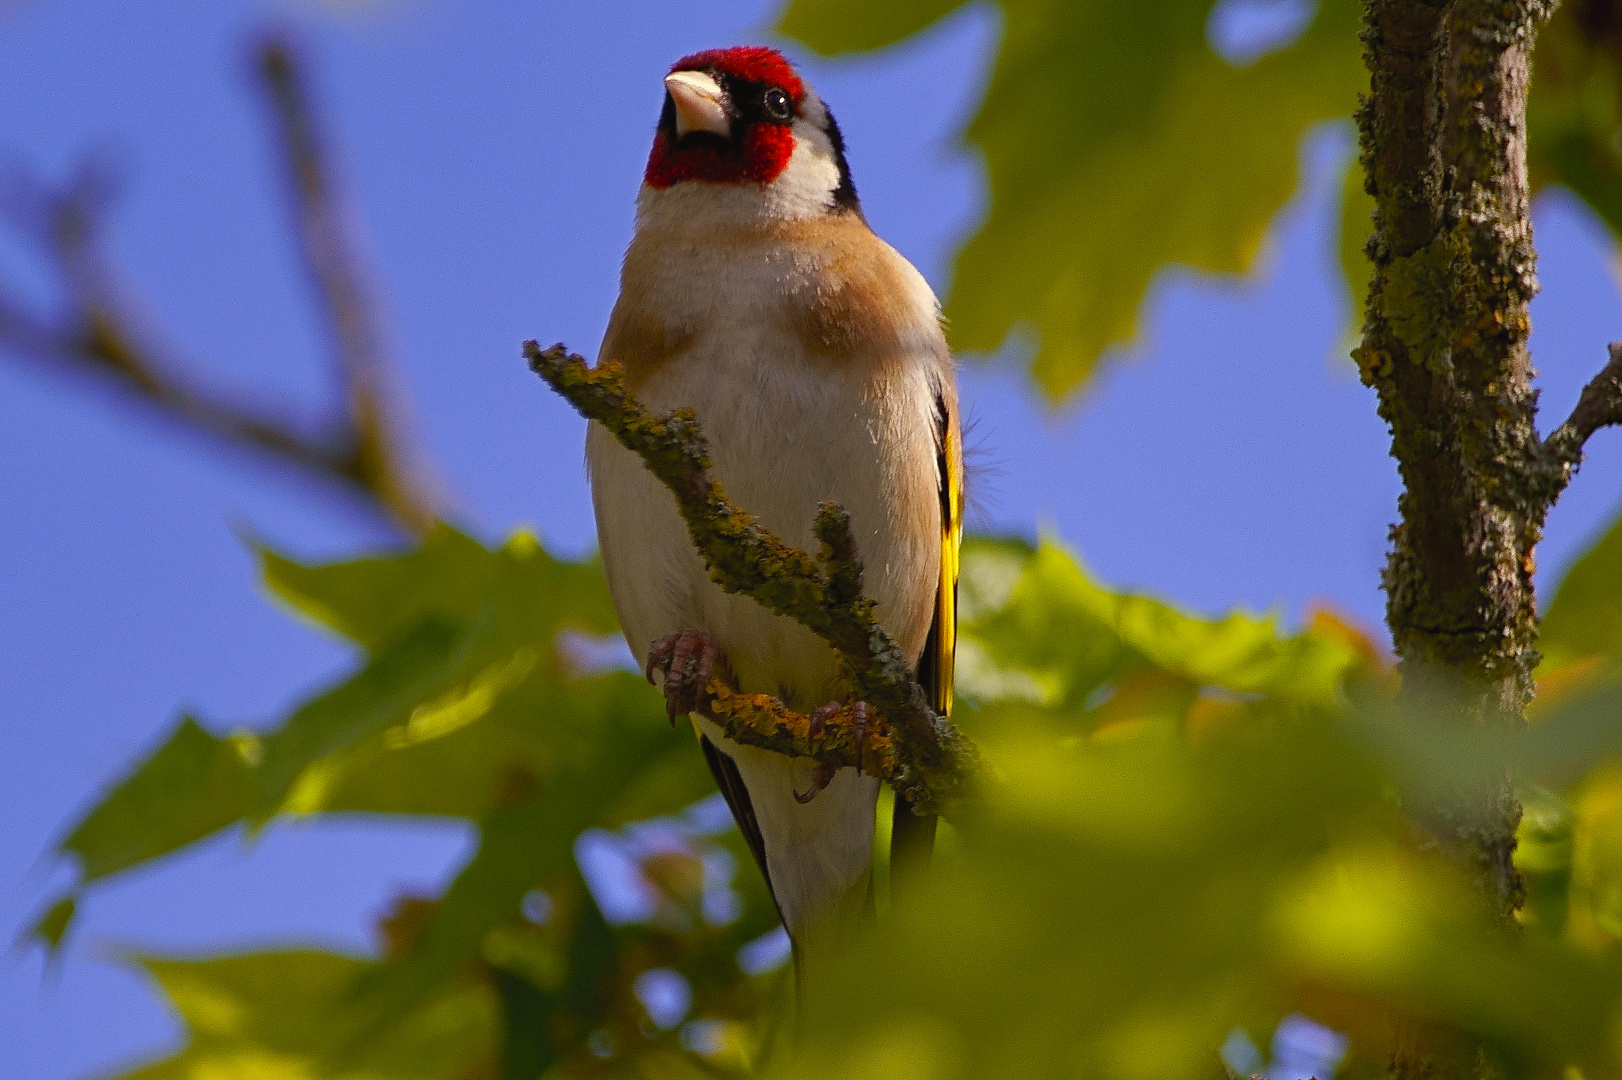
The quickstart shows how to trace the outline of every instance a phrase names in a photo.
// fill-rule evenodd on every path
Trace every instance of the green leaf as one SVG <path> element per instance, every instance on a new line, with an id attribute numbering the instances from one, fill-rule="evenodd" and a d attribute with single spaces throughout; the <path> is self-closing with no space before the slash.
<path id="1" fill-rule="evenodd" d="M 409 739 L 412 723 L 423 729 L 473 721 L 487 711 L 500 690 L 525 674 L 534 663 L 534 652 L 505 640 L 488 617 L 460 634 L 439 623 L 425 623 L 381 652 L 357 674 L 299 708 L 279 729 L 264 738 L 264 761 L 256 771 L 256 820 L 262 821 L 285 809 L 309 812 L 322 807 L 321 787 L 326 783 L 338 758 L 391 730 L 402 730 Z"/>
<path id="2" fill-rule="evenodd" d="M 992 1079 L 1063 1075 L 1199 1080 L 1221 1074 L 1215 1051 L 1235 1025 L 1265 1036 L 1282 1014 L 1298 1010 L 1356 1039 L 1348 1075 L 1384 1075 L 1390 1025 L 1408 1018 L 1433 1030 L 1462 1030 L 1483 1039 L 1513 1076 L 1616 1075 L 1614 1019 L 1622 1002 L 1622 966 L 1612 957 L 1542 935 L 1507 934 L 1490 919 L 1457 868 L 1419 853 L 1368 758 L 1324 723 L 1279 724 L 1216 733 L 1200 745 L 1152 736 L 1056 745 L 1009 722 L 999 725 L 997 765 L 1006 778 L 984 820 L 936 870 L 934 887 L 911 898 L 906 918 L 890 920 L 807 980 L 800 1041 L 767 1075 L 822 1080 L 876 1076 Z M 1468 1066 L 1437 1075 L 1475 1075 Z"/>
<path id="3" fill-rule="evenodd" d="M 565 627 L 592 634 L 615 633 L 617 626 L 599 560 L 572 562 L 555 559 L 529 533 L 517 532 L 495 552 L 446 525 L 438 525 L 420 547 L 405 553 L 319 566 L 302 565 L 263 548 L 258 549 L 265 588 L 296 611 L 375 652 L 428 620 L 464 627 L 491 607 L 514 632 L 548 641 Z"/>
<path id="4" fill-rule="evenodd" d="M 1313 124 L 1350 114 L 1366 81 L 1358 40 L 1360 6 L 1350 0 L 1323 0 L 1311 25 L 1296 43 L 1240 69 L 1216 55 L 1205 39 L 1210 0 L 1054 2 L 1050 0 L 1003 0 L 1004 34 L 991 83 L 965 140 L 985 156 L 991 191 L 989 215 L 959 256 L 946 309 L 952 344 L 961 350 L 992 351 L 1014 333 L 1035 333 L 1034 376 L 1052 398 L 1062 398 L 1086 382 L 1104 350 L 1134 339 L 1143 298 L 1160 268 L 1174 263 L 1213 273 L 1239 273 L 1252 267 L 1268 224 L 1296 188 L 1300 139 Z M 794 0 L 780 26 L 825 53 L 871 48 L 901 38 L 950 8 L 937 0 L 914 4 L 857 4 L 847 0 Z"/>
<path id="5" fill-rule="evenodd" d="M 581 1052 L 584 1034 L 602 1025 L 612 1005 L 612 984 L 621 964 L 620 943 L 586 892 L 584 883 L 575 875 L 567 888 L 572 897 L 566 940 L 560 943 L 547 933 L 553 927 L 500 927 L 485 937 L 484 956 L 493 966 L 496 984 L 501 995 L 506 1019 L 503 1052 L 505 1080 L 528 1080 L 542 1075 L 571 1051 Z"/>
<path id="6" fill-rule="evenodd" d="M 1515 864 L 1526 884 L 1527 898 L 1522 910 L 1526 923 L 1544 934 L 1558 935 L 1565 926 L 1569 910 L 1574 848 L 1574 816 L 1568 803 L 1555 793 L 1538 785 L 1526 784 L 1517 789 L 1524 809 L 1516 835 Z"/>
<path id="7" fill-rule="evenodd" d="M 252 806 L 249 774 L 260 749 L 257 739 L 246 734 L 220 739 L 202 728 L 188 715 L 155 753 L 118 785 L 74 827 L 61 846 L 79 857 L 83 885 L 185 846 L 241 819 Z"/>
<path id="8" fill-rule="evenodd" d="M 1595 656 L 1622 658 L 1622 518 L 1618 519 L 1598 542 L 1576 560 L 1559 583 L 1542 620 L 1538 644 L 1543 656 L 1540 672 L 1551 672 L 1576 661 Z"/>
<path id="9" fill-rule="evenodd" d="M 1530 793 L 1534 782 L 1560 789 L 1609 759 L 1622 757 L 1622 681 L 1597 680 L 1567 693 L 1538 713 L 1536 722 L 1528 726 L 1491 729 L 1459 722 L 1456 708 L 1444 699 L 1429 707 L 1368 704 L 1342 719 L 1343 729 L 1385 766 L 1391 779 L 1415 802 L 1431 805 L 1453 805 L 1511 776 Z"/>
<path id="10" fill-rule="evenodd" d="M 643 681 L 628 673 L 614 673 L 590 682 L 591 695 L 582 693 L 544 717 L 550 753 L 545 769 L 529 776 L 512 794 L 523 797 L 525 786 L 534 791 L 521 801 L 496 810 L 482 824 L 481 847 L 438 904 L 421 942 L 408 958 L 372 974 L 365 995 L 376 1015 L 374 1032 L 387 1031 L 465 962 L 479 955 L 488 932 L 513 918 L 524 894 L 544 881 L 562 875 L 573 866 L 573 844 L 585 827 L 603 823 L 608 813 L 674 746 L 681 745 L 695 762 L 700 757 L 690 731 L 673 729 L 644 703 L 654 700 Z M 527 704 L 543 710 L 548 704 L 534 699 Z"/>
<path id="11" fill-rule="evenodd" d="M 348 1040 L 365 1018 L 351 999 L 355 980 L 379 965 L 314 951 L 287 951 L 196 961 L 138 958 L 140 965 L 156 980 L 188 1028 L 189 1044 L 178 1055 L 123 1075 L 129 1080 L 196 1080 L 203 1077 L 233 1077 L 284 1080 L 457 1080 L 484 1073 L 494 1059 L 499 1023 L 494 993 L 479 980 L 451 981 L 418 1008 L 387 1044 L 379 1044 L 345 1066 L 333 1066 L 329 1059 L 333 1048 Z"/>
<path id="12" fill-rule="evenodd" d="M 770 1075 L 788 1077 L 972 1077 L 976 1080 L 1053 1075 L 1171 1078 L 1218 1076 L 1217 1048 L 1233 1025 L 1267 1013 L 1269 924 L 1280 885 L 1329 852 L 1339 820 L 1377 805 L 1378 785 L 1372 771 L 1319 728 L 1220 742 L 1199 752 L 1179 740 L 1140 738 L 1061 750 L 1046 739 L 1000 724 L 997 765 L 1007 779 L 994 806 L 953 858 L 936 869 L 937 886 L 914 899 L 907 918 L 891 920 L 816 982 L 807 981 L 804 1049 Z M 882 970 L 883 980 L 856 974 Z"/>
<path id="13" fill-rule="evenodd" d="M 1622 1005 L 1622 966 L 1585 948 L 1540 935 L 1508 934 L 1482 916 L 1480 901 L 1468 884 L 1445 868 L 1414 859 L 1389 841 L 1327 860 L 1278 906 L 1279 953 L 1298 978 L 1336 987 L 1337 992 L 1423 1017 L 1425 1022 L 1474 1035 L 1501 1061 L 1512 1062 L 1509 1074 L 1528 1076 L 1615 1076 L 1620 1059 L 1612 1035 L 1617 1006 Z M 1437 1070 L 1441 1074 L 1471 1075 L 1475 1061 Z"/>
<path id="14" fill-rule="evenodd" d="M 818 0 L 814 3 L 799 2 L 790 4 L 780 18 L 777 31 L 803 43 L 814 52 L 826 56 L 877 49 L 896 43 L 922 30 L 963 5 L 964 0 L 918 0 L 881 4 L 874 4 L 859 0 Z"/>
<path id="15" fill-rule="evenodd" d="M 392 639 L 431 618 L 453 626 L 470 620 L 484 602 L 492 555 L 484 547 L 448 525 L 437 525 L 419 548 L 400 554 L 367 557 L 351 561 L 315 566 L 298 563 L 264 547 L 258 547 L 263 585 L 270 593 L 310 620 L 374 651 L 385 647 Z"/>
<path id="16" fill-rule="evenodd" d="M 1345 644 L 1315 633 L 1281 636 L 1276 620 L 1234 613 L 1214 621 L 1191 616 L 1147 596 L 1111 593 L 1093 582 L 1072 555 L 1050 540 L 1031 550 L 1015 542 L 971 539 L 964 552 L 964 616 L 960 631 L 960 683 L 970 699 L 1020 698 L 1078 710 L 1102 687 L 1129 677 L 1167 676 L 1194 689 L 1208 687 L 1315 708 L 1339 707 L 1343 681 L 1359 660 Z"/>
<path id="17" fill-rule="evenodd" d="M 58 952 L 76 913 L 77 902 L 74 896 L 68 895 L 54 902 L 24 934 L 22 940 L 36 940 L 45 945 L 48 954 L 53 956 Z"/>
<path id="18" fill-rule="evenodd" d="M 358 673 L 298 708 L 281 727 L 263 736 L 241 733 L 220 740 L 187 717 L 167 742 L 74 827 L 62 847 L 79 855 L 85 884 L 178 849 L 242 820 L 259 827 L 281 812 L 314 813 L 336 808 L 332 791 L 365 764 L 396 749 L 417 746 L 475 723 L 534 666 L 534 650 L 502 641 L 488 619 L 460 634 L 439 623 L 424 624 L 387 647 Z M 394 804 L 381 792 L 363 808 L 385 812 L 416 812 L 417 786 L 434 780 L 421 771 L 393 786 Z M 487 801 L 439 807 L 442 811 L 487 811 L 494 781 L 488 781 L 474 793 Z M 530 727 L 527 738 L 545 743 L 545 729 Z M 492 771 L 505 766 L 488 753 L 483 760 Z"/>

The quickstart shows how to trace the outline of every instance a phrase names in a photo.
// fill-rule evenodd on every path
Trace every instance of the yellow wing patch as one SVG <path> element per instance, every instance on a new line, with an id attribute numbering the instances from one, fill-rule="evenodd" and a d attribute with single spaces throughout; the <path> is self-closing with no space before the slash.
<path id="1" fill-rule="evenodd" d="M 956 426 L 949 418 L 945 424 L 943 455 L 945 492 L 942 501 L 943 514 L 940 575 L 936 617 L 939 628 L 936 638 L 937 685 L 934 689 L 934 708 L 943 715 L 949 715 L 952 707 L 957 619 L 956 605 L 963 523 L 961 515 L 963 488 L 961 449 L 957 444 L 959 434 Z"/>
<path id="2" fill-rule="evenodd" d="M 943 394 L 937 398 L 938 424 L 938 474 L 940 478 L 941 544 L 936 610 L 918 667 L 919 680 L 930 697 L 933 708 L 943 716 L 949 714 L 952 706 L 957 620 L 956 606 L 962 532 L 963 478 L 959 428 L 948 398 Z"/>

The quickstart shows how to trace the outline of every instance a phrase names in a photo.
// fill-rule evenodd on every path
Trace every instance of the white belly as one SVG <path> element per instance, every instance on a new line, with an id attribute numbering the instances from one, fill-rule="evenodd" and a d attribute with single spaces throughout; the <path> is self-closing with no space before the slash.
<path id="1" fill-rule="evenodd" d="M 832 498 L 850 512 L 869 595 L 877 600 L 880 620 L 913 657 L 921 650 L 933 610 L 939 571 L 938 480 L 933 426 L 934 391 L 923 362 L 878 394 L 865 391 L 856 373 L 806 366 L 761 365 L 750 348 L 687 356 L 657 374 L 637 394 L 654 411 L 694 408 L 710 446 L 714 475 L 734 503 L 753 514 L 779 538 L 804 550 L 816 551 L 812 525 L 821 502 Z M 770 613 L 748 597 L 724 594 L 710 579 L 667 490 L 602 428 L 594 426 L 587 441 L 600 544 L 615 602 L 632 652 L 643 659 L 654 639 L 690 627 L 705 630 L 723 643 L 744 691 L 770 693 L 804 711 L 841 695 L 830 647 L 795 622 Z"/>
<path id="2" fill-rule="evenodd" d="M 714 475 L 732 500 L 785 542 L 815 552 L 812 525 L 821 501 L 835 499 L 850 513 L 867 584 L 885 626 L 914 659 L 921 651 L 934 610 L 940 555 L 933 361 L 923 356 L 884 383 L 874 384 L 870 372 L 791 361 L 762 363 L 763 342 L 746 330 L 704 341 L 654 374 L 637 394 L 655 412 L 692 407 L 709 442 Z M 604 430 L 593 424 L 586 444 L 600 541 L 613 598 L 632 653 L 643 660 L 653 640 L 689 627 L 704 630 L 720 641 L 743 691 L 770 693 L 802 712 L 844 695 L 831 649 L 799 624 L 768 612 L 750 598 L 725 594 L 709 580 L 668 491 Z M 802 807 L 791 793 L 808 787 L 812 763 L 735 745 L 712 724 L 702 722 L 711 739 L 737 762 L 761 825 L 774 892 L 792 932 L 800 929 L 806 914 L 830 910 L 862 881 L 869 864 L 877 781 L 845 769 L 819 797 Z"/>

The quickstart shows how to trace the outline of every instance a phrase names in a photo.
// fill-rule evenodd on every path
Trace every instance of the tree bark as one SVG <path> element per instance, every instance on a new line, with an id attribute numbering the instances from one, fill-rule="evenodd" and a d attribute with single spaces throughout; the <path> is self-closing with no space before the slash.
<path id="1" fill-rule="evenodd" d="M 1519 725 L 1532 695 L 1537 619 L 1533 586 L 1534 554 L 1547 511 L 1581 456 L 1539 441 L 1529 350 L 1529 304 L 1537 288 L 1529 211 L 1525 110 L 1535 32 L 1553 11 L 1551 0 L 1367 0 L 1363 41 L 1372 85 L 1358 112 L 1362 164 L 1377 210 L 1367 251 L 1374 268 L 1357 359 L 1363 381 L 1376 390 L 1404 487 L 1383 582 L 1390 628 L 1403 676 L 1402 699 L 1415 717 L 1481 725 Z M 1448 805 L 1408 807 L 1423 835 L 1471 875 L 1497 916 L 1510 924 L 1525 894 L 1513 857 L 1520 806 L 1507 779 Z M 1438 1053 L 1434 1040 L 1403 1038 L 1393 1053 L 1392 1074 L 1404 1077 L 1491 1074 L 1477 1051 Z"/>
<path id="2" fill-rule="evenodd" d="M 1525 151 L 1525 107 L 1534 32 L 1553 9 L 1545 0 L 1370 1 L 1364 38 L 1372 88 L 1358 115 L 1367 185 L 1377 207 L 1369 253 L 1375 268 L 1357 360 L 1364 381 L 1376 389 L 1404 486 L 1384 580 L 1388 621 L 1401 663 L 1407 700 L 1424 709 L 1445 698 L 1477 723 L 1518 723 L 1531 696 L 1535 651 L 1534 554 L 1549 500 L 1542 486 L 1546 457 L 1534 425 L 1536 396 L 1527 348 L 1530 301 L 1536 290 Z M 1512 860 L 1519 808 L 1507 786 L 1462 806 L 1415 808 L 1437 841 L 1468 866 L 1506 919 L 1518 908 L 1524 891 Z"/>

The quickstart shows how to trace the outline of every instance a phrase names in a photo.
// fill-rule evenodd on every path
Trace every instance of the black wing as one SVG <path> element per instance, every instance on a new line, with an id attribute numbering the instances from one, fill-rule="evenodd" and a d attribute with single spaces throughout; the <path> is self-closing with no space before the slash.
<path id="1" fill-rule="evenodd" d="M 713 743 L 707 736 L 700 734 L 700 742 L 708 766 L 731 811 L 737 825 L 760 870 L 781 918 L 781 909 L 777 902 L 768 867 L 763 836 L 755 814 L 747 788 L 733 759 Z"/>
<path id="2" fill-rule="evenodd" d="M 956 597 L 961 539 L 961 457 L 953 442 L 955 431 L 947 398 L 938 389 L 935 400 L 937 465 L 942 536 L 935 613 L 915 675 L 937 713 L 948 715 L 951 708 L 955 658 L 956 620 Z M 937 820 L 933 815 L 916 815 L 907 801 L 897 798 L 892 821 L 892 876 L 901 867 L 924 864 L 932 850 Z"/>

